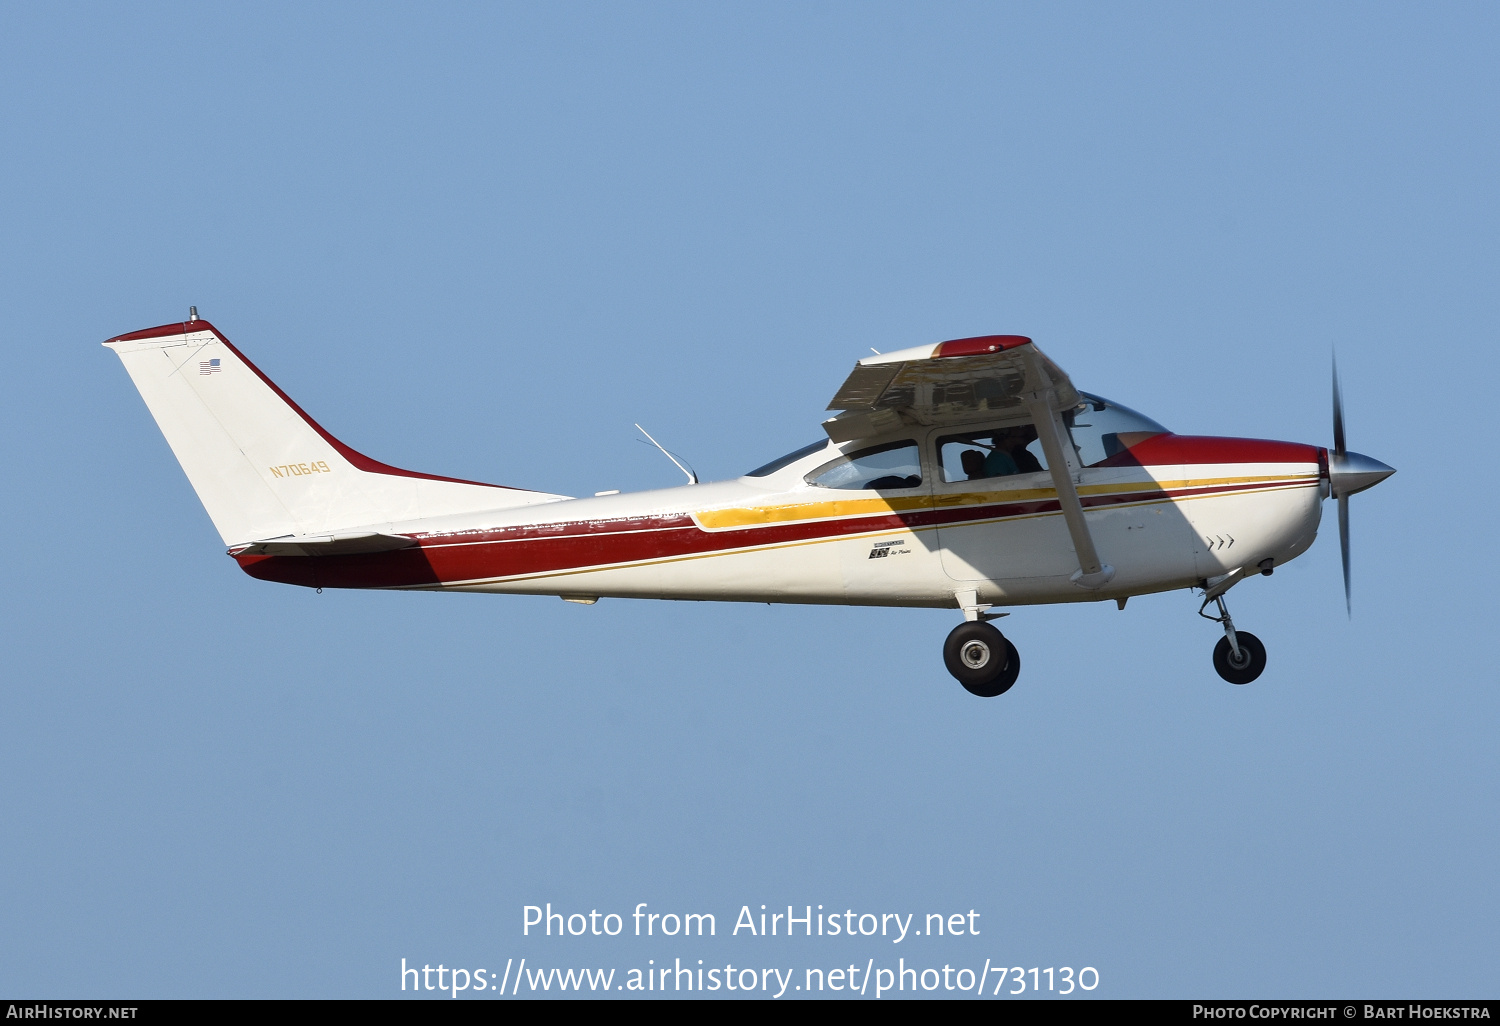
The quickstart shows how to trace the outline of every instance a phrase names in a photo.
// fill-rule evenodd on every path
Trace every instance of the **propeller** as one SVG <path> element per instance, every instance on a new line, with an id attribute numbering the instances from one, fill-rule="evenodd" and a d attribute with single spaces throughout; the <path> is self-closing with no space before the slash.
<path id="1" fill-rule="evenodd" d="M 1352 617 L 1351 568 L 1349 514 L 1349 497 L 1379 483 L 1396 472 L 1394 468 L 1370 457 L 1347 451 L 1340 385 L 1335 355 L 1333 363 L 1332 386 L 1334 447 L 1329 453 L 1329 473 L 1331 494 L 1338 502 L 1338 519 L 1344 588 L 1346 596 L 1346 612 Z"/>

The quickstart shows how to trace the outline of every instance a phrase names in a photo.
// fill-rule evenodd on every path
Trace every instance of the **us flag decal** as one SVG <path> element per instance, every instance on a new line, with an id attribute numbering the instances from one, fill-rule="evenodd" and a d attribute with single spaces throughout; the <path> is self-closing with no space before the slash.
<path id="1" fill-rule="evenodd" d="M 220 358 L 214 358 L 206 361 L 200 361 L 199 365 L 200 369 L 200 376 L 204 376 L 220 372 L 222 370 Z"/>

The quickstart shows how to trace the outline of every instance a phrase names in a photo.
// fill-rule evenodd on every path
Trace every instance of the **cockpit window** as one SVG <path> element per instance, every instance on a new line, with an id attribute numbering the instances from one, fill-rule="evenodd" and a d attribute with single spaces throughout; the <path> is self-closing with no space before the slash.
<path id="1" fill-rule="evenodd" d="M 811 485 L 828 488 L 859 490 L 867 489 L 878 490 L 912 488 L 920 486 L 922 482 L 919 450 L 915 441 L 905 440 L 861 450 L 848 454 L 809 473 L 805 479 Z"/>
<path id="2" fill-rule="evenodd" d="M 824 439 L 810 444 L 777 459 L 746 474 L 747 477 L 766 477 L 808 456 L 825 449 L 829 442 Z"/>
<path id="3" fill-rule="evenodd" d="M 1148 438 L 1168 432 L 1166 428 L 1147 417 L 1119 404 L 1088 393 L 1079 393 L 1083 400 L 1078 406 L 1063 414 L 1084 467 L 1096 466 L 1126 451 Z"/>

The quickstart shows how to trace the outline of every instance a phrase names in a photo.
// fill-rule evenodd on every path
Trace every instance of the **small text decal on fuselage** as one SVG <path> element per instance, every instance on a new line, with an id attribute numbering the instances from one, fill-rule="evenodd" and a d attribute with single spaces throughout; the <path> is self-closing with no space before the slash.
<path id="1" fill-rule="evenodd" d="M 911 550 L 905 548 L 905 541 L 897 539 L 875 543 L 870 552 L 868 558 L 872 559 L 883 558 L 893 555 L 909 554 Z"/>

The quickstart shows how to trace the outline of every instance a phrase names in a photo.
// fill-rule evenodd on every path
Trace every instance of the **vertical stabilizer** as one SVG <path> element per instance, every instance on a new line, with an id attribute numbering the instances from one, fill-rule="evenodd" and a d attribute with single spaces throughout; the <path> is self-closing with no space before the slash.
<path id="1" fill-rule="evenodd" d="M 564 496 L 427 475 L 388 466 L 348 448 L 310 418 L 205 320 L 193 320 L 118 336 L 102 344 L 117 352 L 226 545 L 368 527 L 385 530 L 391 524 L 442 515 L 493 510 L 556 500 Z"/>

